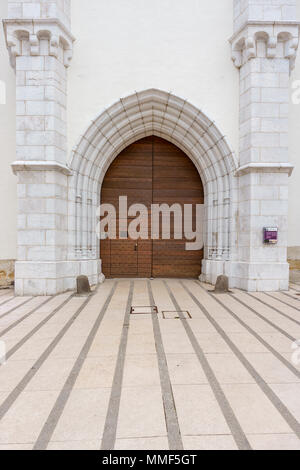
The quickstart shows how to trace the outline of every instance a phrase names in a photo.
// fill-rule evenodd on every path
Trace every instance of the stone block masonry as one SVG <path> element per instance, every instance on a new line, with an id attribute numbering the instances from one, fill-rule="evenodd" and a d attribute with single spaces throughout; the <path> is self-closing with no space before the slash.
<path id="1" fill-rule="evenodd" d="M 75 287 L 68 281 L 75 271 L 74 267 L 70 268 L 67 245 L 68 237 L 67 215 L 68 211 L 68 176 L 72 172 L 67 168 L 66 121 L 67 70 L 72 55 L 73 39 L 70 30 L 70 0 L 53 0 L 55 1 L 8 2 L 8 17 L 4 22 L 7 44 L 11 62 L 16 72 L 16 160 L 12 166 L 18 178 L 18 258 L 15 269 L 16 275 L 15 289 L 18 295 L 49 295 Z"/>
<path id="2" fill-rule="evenodd" d="M 290 71 L 294 64 L 298 45 L 299 25 L 295 22 L 296 14 L 296 4 L 295 0 L 281 1 L 245 1 L 234 1 L 235 33 L 232 39 L 233 59 L 236 66 L 240 68 L 240 127 L 239 212 L 239 263 L 234 269 L 243 280 L 239 285 L 248 290 L 271 290 L 288 289 L 289 275 L 289 266 L 287 261 L 288 191 L 288 178 L 292 171 L 292 167 L 289 163 L 288 132 L 289 86 Z M 265 225 L 279 227 L 279 240 L 276 246 L 262 246 L 262 229 Z"/>
<path id="3" fill-rule="evenodd" d="M 273 22 L 278 21 L 295 20 L 296 16 L 296 0 L 234 0 L 234 26 L 235 32 L 247 22 L 252 20 L 265 22 L 269 21 Z"/>
<path id="4" fill-rule="evenodd" d="M 41 19 L 56 18 L 62 22 L 66 27 L 70 28 L 70 14 L 71 0 L 28 0 L 30 1 L 24 0 L 15 1 L 13 0 L 8 0 L 8 17 L 16 19 L 22 18 L 27 19 Z"/>

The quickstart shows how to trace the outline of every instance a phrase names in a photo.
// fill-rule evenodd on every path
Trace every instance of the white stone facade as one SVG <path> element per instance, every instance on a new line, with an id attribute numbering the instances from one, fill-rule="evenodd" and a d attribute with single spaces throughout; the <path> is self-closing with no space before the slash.
<path id="1" fill-rule="evenodd" d="M 49 295 L 75 288 L 76 275 L 87 274 L 93 284 L 103 281 L 99 243 L 96 237 L 96 210 L 100 202 L 101 183 L 110 164 L 122 150 L 136 140 L 152 134 L 165 138 L 181 148 L 194 162 L 202 179 L 205 190 L 205 255 L 202 280 L 215 283 L 217 275 L 225 273 L 230 277 L 231 286 L 251 291 L 277 290 L 288 289 L 289 267 L 287 260 L 289 203 L 288 198 L 289 178 L 293 170 L 289 155 L 289 105 L 290 75 L 295 65 L 299 34 L 295 0 L 234 0 L 229 2 L 233 13 L 233 35 L 230 40 L 233 62 L 239 74 L 240 86 L 232 97 L 232 102 L 239 100 L 239 123 L 232 132 L 240 135 L 239 150 L 220 129 L 219 124 L 191 101 L 165 89 L 163 80 L 155 82 L 156 87 L 146 87 L 134 93 L 122 92 L 111 105 L 102 98 L 107 108 L 87 123 L 69 157 L 67 128 L 72 120 L 68 111 L 68 91 L 68 68 L 72 66 L 72 54 L 85 35 L 74 38 L 71 31 L 71 0 L 8 1 L 8 16 L 3 22 L 10 62 L 16 73 L 16 157 L 12 167 L 18 179 L 18 248 L 15 275 L 16 294 L 21 295 Z M 279 227 L 279 243 L 273 246 L 263 245 L 263 229 L 266 225 Z M 220 55 L 227 51 L 229 35 L 223 44 L 216 43 Z M 98 46 L 96 40 L 90 44 L 94 54 L 98 54 Z M 89 86 L 82 73 L 82 86 Z"/>
<path id="2" fill-rule="evenodd" d="M 36 295 L 42 292 L 52 294 L 70 288 L 65 277 L 68 271 L 74 273 L 67 262 L 68 225 L 67 221 L 68 207 L 68 175 L 72 174 L 66 166 L 67 147 L 66 136 L 66 104 L 67 70 L 72 54 L 73 39 L 69 29 L 70 1 L 49 2 L 9 2 L 9 18 L 4 20 L 4 25 L 11 62 L 16 71 L 16 160 L 11 167 L 18 177 L 18 250 L 15 271 L 15 288 L 17 294 L 31 294 Z"/>
<path id="3" fill-rule="evenodd" d="M 288 192 L 288 178 L 293 169 L 289 161 L 289 124 L 288 120 L 289 102 L 290 70 L 294 67 L 299 39 L 299 25 L 296 21 L 296 1 L 279 1 L 273 2 L 259 1 L 251 2 L 235 1 L 235 33 L 231 40 L 235 65 L 240 68 L 240 112 L 239 193 L 239 261 L 236 271 L 242 279 L 241 287 L 250 290 L 276 290 L 288 288 L 289 268 L 287 261 Z M 279 228 L 279 243 L 276 247 L 262 246 L 261 239 L 261 226 L 274 226 Z"/>

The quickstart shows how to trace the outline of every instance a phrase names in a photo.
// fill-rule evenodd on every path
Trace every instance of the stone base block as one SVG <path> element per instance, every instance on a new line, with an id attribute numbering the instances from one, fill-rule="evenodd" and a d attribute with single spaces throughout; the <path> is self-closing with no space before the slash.
<path id="1" fill-rule="evenodd" d="M 287 291 L 289 288 L 289 263 L 256 263 L 236 262 L 232 262 L 230 269 L 230 287 L 237 288 L 250 292 L 262 292 L 283 291 Z"/>
<path id="2" fill-rule="evenodd" d="M 203 260 L 202 265 L 202 273 L 200 277 L 200 281 L 215 285 L 218 277 L 221 275 L 226 275 L 230 278 L 230 270 L 229 261 L 217 260 Z"/>
<path id="3" fill-rule="evenodd" d="M 226 261 L 208 260 L 204 260 L 200 280 L 214 285 L 219 275 L 225 275 L 229 277 L 229 287 L 241 289 L 250 292 L 287 291 L 289 288 L 289 278 L 290 272 L 288 263 L 253 263 Z"/>
<path id="4" fill-rule="evenodd" d="M 101 260 L 80 260 L 68 261 L 46 262 L 16 262 L 15 271 L 15 294 L 18 296 L 39 296 L 54 295 L 68 291 L 76 290 L 76 278 L 81 275 L 87 276 L 91 285 L 95 285 L 104 282 L 105 278 L 102 273 L 101 268 Z"/>

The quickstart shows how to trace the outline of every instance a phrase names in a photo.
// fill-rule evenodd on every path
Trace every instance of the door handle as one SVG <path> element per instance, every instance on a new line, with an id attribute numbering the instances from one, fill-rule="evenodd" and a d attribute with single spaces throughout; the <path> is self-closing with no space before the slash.
<path id="1" fill-rule="evenodd" d="M 136 244 L 134 250 L 135 251 L 137 252 L 138 250 L 138 244 Z"/>

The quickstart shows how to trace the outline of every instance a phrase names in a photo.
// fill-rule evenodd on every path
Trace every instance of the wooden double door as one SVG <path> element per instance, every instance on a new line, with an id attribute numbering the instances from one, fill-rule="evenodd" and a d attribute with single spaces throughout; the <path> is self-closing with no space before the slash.
<path id="1" fill-rule="evenodd" d="M 100 252 L 103 274 L 108 278 L 131 277 L 153 278 L 162 277 L 197 278 L 201 273 L 201 267 L 203 256 L 203 250 L 193 251 L 186 251 L 186 245 L 187 241 L 183 235 L 181 239 L 177 239 L 173 223 L 171 223 L 171 239 L 163 239 L 161 229 L 157 235 L 158 239 L 151 239 L 151 208 L 153 204 L 167 204 L 171 206 L 179 203 L 183 209 L 184 204 L 193 204 L 193 227 L 195 231 L 196 204 L 204 204 L 204 195 L 202 182 L 198 172 L 192 161 L 177 147 L 163 139 L 154 136 L 140 140 L 126 148 L 114 161 L 107 172 L 102 185 L 101 204 L 112 204 L 116 208 L 117 220 L 117 239 L 101 239 Z M 119 196 L 127 196 L 127 203 L 129 208 L 132 204 L 143 204 L 147 209 L 148 231 L 149 239 L 131 240 L 126 230 L 126 226 L 119 230 Z M 128 217 L 128 225 L 132 222 L 133 218 Z"/>

